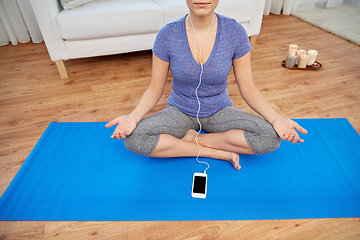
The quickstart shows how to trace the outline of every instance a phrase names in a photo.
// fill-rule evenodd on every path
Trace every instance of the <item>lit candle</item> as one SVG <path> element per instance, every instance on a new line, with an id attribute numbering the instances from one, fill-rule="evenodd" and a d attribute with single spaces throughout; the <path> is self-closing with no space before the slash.
<path id="1" fill-rule="evenodd" d="M 291 53 L 293 54 L 289 54 L 286 61 L 286 67 L 294 67 L 296 59 L 297 59 L 297 57 L 295 53 Z"/>
<path id="2" fill-rule="evenodd" d="M 320 64 L 318 63 L 314 63 L 310 66 L 312 66 L 312 68 L 320 68 Z"/>
<path id="3" fill-rule="evenodd" d="M 301 55 L 300 58 L 298 66 L 298 68 L 306 68 L 306 67 L 309 57 L 308 55 Z"/>
<path id="4" fill-rule="evenodd" d="M 318 53 L 316 50 L 309 50 L 308 53 L 309 58 L 308 61 L 307 65 L 312 65 L 314 63 Z"/>
<path id="5" fill-rule="evenodd" d="M 289 55 L 293 53 L 297 54 L 296 53 L 298 48 L 298 46 L 294 44 L 290 44 L 292 45 L 289 45 L 289 49 L 288 54 Z"/>
<path id="6" fill-rule="evenodd" d="M 304 50 L 297 50 L 297 58 L 295 62 L 295 65 L 298 65 L 299 61 L 301 55 L 306 55 L 306 51 Z"/>

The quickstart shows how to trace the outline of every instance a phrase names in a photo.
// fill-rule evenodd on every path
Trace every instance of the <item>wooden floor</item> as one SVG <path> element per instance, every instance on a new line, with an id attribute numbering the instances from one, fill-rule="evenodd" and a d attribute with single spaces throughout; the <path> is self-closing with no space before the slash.
<path id="1" fill-rule="evenodd" d="M 0 47 L 0 195 L 4 192 L 14 176 L 48 125 L 52 121 L 105 121 L 109 121 L 118 116 L 129 113 L 134 107 L 148 84 L 151 71 L 151 52 L 145 52 L 65 61 L 69 76 L 69 80 L 61 80 L 55 65 L 49 58 L 44 44 L 27 43 Z M 255 83 L 276 111 L 287 117 L 296 118 L 347 118 L 360 133 L 360 47 L 306 23 L 291 16 L 271 15 L 264 17 L 262 29 L 252 54 L 252 66 Z M 278 220 L 274 221 L 208 221 L 186 222 L 0 222 L 0 239 L 360 239 L 360 218 L 347 219 Z M 319 70 L 289 70 L 282 67 L 280 63 L 286 56 L 288 45 L 292 43 L 298 44 L 300 48 L 318 50 L 318 61 L 324 66 Z M 229 92 L 236 107 L 250 111 L 240 96 L 232 74 L 229 78 Z M 171 88 L 169 84 L 154 112 L 164 108 Z"/>

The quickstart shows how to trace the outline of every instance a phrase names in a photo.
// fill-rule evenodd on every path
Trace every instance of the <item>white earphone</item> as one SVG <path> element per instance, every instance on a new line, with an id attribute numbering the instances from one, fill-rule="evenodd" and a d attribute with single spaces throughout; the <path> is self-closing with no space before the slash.
<path id="1" fill-rule="evenodd" d="M 190 20 L 190 22 L 192 26 L 196 40 L 197 40 L 199 49 L 199 60 L 201 68 L 200 74 L 199 83 L 195 91 L 195 93 L 198 103 L 198 108 L 197 115 L 196 117 L 200 127 L 195 138 L 196 143 L 199 149 L 199 152 L 196 158 L 197 162 L 207 164 L 207 168 L 204 171 L 205 174 L 208 169 L 209 169 L 209 165 L 208 163 L 203 161 L 199 161 L 198 157 L 199 158 L 201 154 L 201 150 L 200 146 L 198 142 L 198 136 L 200 133 L 202 129 L 202 127 L 201 123 L 199 119 L 199 115 L 201 107 L 200 101 L 198 95 L 198 90 L 200 86 L 202 81 L 203 69 L 202 57 L 201 53 L 202 45 L 205 39 L 209 33 L 211 27 L 215 18 L 215 12 L 211 22 L 211 23 L 206 34 L 202 40 L 201 43 L 199 42 L 195 29 L 191 18 L 191 14 L 189 14 Z"/>

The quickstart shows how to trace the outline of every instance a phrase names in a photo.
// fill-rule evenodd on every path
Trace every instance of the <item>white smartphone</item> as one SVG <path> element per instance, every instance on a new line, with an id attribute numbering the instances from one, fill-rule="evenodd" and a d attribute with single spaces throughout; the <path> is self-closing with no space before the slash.
<path id="1" fill-rule="evenodd" d="M 192 197 L 197 198 L 206 198 L 207 192 L 207 174 L 205 173 L 199 173 L 195 172 L 193 176 L 192 193 Z"/>

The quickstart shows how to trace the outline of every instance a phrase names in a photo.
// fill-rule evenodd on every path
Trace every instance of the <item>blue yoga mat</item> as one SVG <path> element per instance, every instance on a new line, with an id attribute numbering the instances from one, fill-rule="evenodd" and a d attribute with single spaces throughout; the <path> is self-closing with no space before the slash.
<path id="1" fill-rule="evenodd" d="M 135 155 L 127 150 L 121 141 L 109 138 L 114 129 L 106 129 L 103 123 L 50 123 L 48 127 L 18 172 L 0 200 L 0 220 L 91 221 L 205 220 L 245 220 L 278 219 L 335 218 L 360 217 L 360 136 L 346 119 L 299 119 L 298 122 L 310 132 L 302 137 L 306 140 L 302 145 L 283 142 L 280 148 L 273 153 L 258 156 L 240 155 L 241 171 L 236 171 L 229 162 L 210 159 L 202 159 L 209 162 L 208 179 L 208 191 L 206 199 L 195 199 L 191 197 L 192 176 L 194 172 L 203 172 L 206 166 L 199 163 L 193 158 L 160 159 Z"/>

